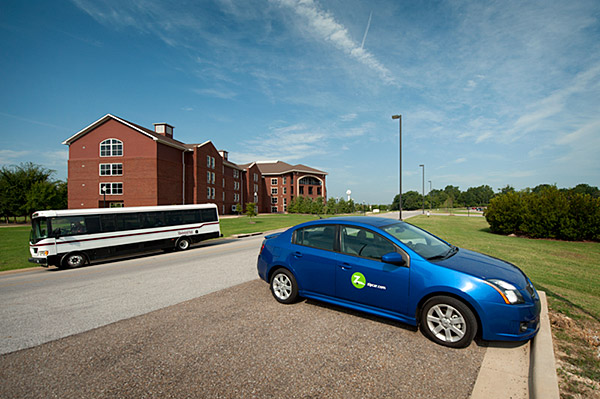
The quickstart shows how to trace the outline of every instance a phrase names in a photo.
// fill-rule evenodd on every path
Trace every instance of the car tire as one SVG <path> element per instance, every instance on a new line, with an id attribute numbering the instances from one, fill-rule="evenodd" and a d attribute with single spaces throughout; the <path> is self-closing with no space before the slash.
<path id="1" fill-rule="evenodd" d="M 471 309 L 464 303 L 456 298 L 445 296 L 438 296 L 430 299 L 425 303 L 421 311 L 420 326 L 423 334 L 435 342 L 441 345 L 454 348 L 463 348 L 469 346 L 476 334 L 477 330 L 477 321 Z"/>
<path id="2" fill-rule="evenodd" d="M 290 304 L 295 302 L 298 298 L 298 288 L 296 280 L 292 273 L 286 269 L 281 268 L 274 272 L 270 280 L 270 289 L 275 299 L 279 302 L 285 304 Z"/>
<path id="3" fill-rule="evenodd" d="M 179 251 L 184 251 L 190 248 L 191 244 L 190 240 L 188 238 L 184 237 L 183 237 L 179 239 L 176 244 L 176 249 Z"/>
<path id="4" fill-rule="evenodd" d="M 83 266 L 86 262 L 87 258 L 86 258 L 85 254 L 78 252 L 74 252 L 68 254 L 62 258 L 62 260 L 60 264 L 60 268 L 67 269 L 75 268 Z"/>

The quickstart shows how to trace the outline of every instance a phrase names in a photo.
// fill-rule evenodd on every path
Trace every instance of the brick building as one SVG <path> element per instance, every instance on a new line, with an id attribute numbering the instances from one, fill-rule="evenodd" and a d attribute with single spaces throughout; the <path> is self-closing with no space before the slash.
<path id="1" fill-rule="evenodd" d="M 327 173 L 304 165 L 292 165 L 282 162 L 255 162 L 241 166 L 229 161 L 227 151 L 218 151 L 210 140 L 200 144 L 186 144 L 172 138 L 174 127 L 166 123 L 156 123 L 151 130 L 112 115 L 107 114 L 63 142 L 69 146 L 68 175 L 68 208 L 88 208 L 118 206 L 141 206 L 204 203 L 216 203 L 221 214 L 235 213 L 235 205 L 257 201 L 259 212 L 285 212 L 287 204 L 294 196 L 326 197 L 325 180 Z"/>

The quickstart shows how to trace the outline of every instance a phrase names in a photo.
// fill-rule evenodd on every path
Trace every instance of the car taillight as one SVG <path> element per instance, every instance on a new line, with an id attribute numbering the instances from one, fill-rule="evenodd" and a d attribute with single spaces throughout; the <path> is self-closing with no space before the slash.
<path id="1" fill-rule="evenodd" d="M 259 254 L 260 255 L 261 255 L 263 250 L 265 246 L 265 242 L 263 240 L 263 242 L 260 249 Z"/>

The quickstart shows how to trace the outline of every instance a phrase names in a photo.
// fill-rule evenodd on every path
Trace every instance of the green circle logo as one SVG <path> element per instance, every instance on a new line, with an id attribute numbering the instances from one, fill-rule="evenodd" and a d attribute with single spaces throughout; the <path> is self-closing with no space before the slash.
<path id="1" fill-rule="evenodd" d="M 351 281 L 354 286 L 358 289 L 360 289 L 364 288 L 366 284 L 366 280 L 363 274 L 359 272 L 355 272 L 351 277 Z"/>

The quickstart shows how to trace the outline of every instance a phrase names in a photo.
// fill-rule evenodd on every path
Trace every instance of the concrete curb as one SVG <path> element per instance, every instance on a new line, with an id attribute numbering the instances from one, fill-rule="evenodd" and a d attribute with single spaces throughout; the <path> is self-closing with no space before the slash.
<path id="1" fill-rule="evenodd" d="M 550 322 L 548 314 L 548 308 L 546 294 L 545 292 L 539 292 L 542 308 L 540 319 L 540 330 L 537 335 L 532 341 L 531 346 L 530 371 L 531 378 L 530 382 L 531 386 L 530 397 L 536 399 L 558 399 L 560 395 L 554 355 Z"/>
<path id="2" fill-rule="evenodd" d="M 490 342 L 486 352 L 471 397 L 473 399 L 501 399 L 510 398 L 559 399 L 558 380 L 556 374 L 554 356 L 546 296 L 545 292 L 539 292 L 542 308 L 540 318 L 540 330 L 534 339 L 526 343 L 514 342 Z"/>

